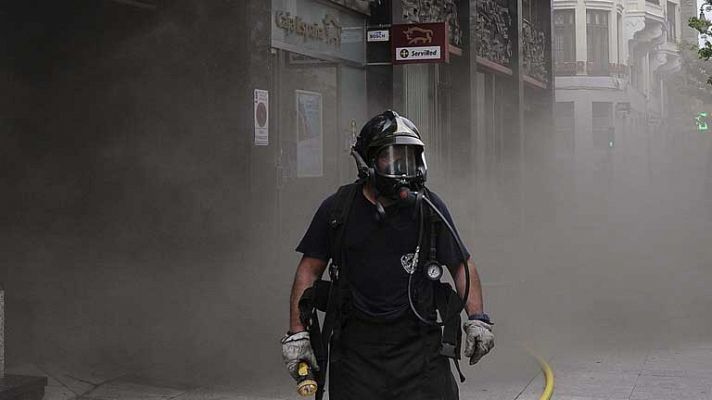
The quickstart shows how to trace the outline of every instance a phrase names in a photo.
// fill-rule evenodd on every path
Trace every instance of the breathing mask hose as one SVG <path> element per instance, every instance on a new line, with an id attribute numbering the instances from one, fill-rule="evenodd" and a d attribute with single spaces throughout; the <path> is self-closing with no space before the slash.
<path id="1" fill-rule="evenodd" d="M 458 250 L 463 261 L 465 276 L 465 289 L 461 304 L 458 311 L 449 316 L 441 316 L 442 321 L 433 320 L 429 320 L 423 317 L 417 310 L 413 301 L 412 294 L 412 277 L 416 273 L 415 269 L 409 276 L 408 285 L 408 296 L 411 309 L 419 320 L 429 325 L 443 326 L 459 316 L 460 312 L 465 308 L 467 300 L 469 296 L 470 286 L 470 278 L 469 267 L 464 246 L 459 236 L 452 226 L 436 206 L 423 194 L 422 198 L 429 207 L 436 213 L 446 226 L 450 234 L 457 244 Z M 414 262 L 416 270 L 419 262 L 419 254 L 422 243 L 422 238 L 424 230 L 424 216 L 422 203 L 418 202 L 419 206 L 418 215 L 419 213 L 419 228 L 418 243 L 416 249 L 416 254 Z"/>

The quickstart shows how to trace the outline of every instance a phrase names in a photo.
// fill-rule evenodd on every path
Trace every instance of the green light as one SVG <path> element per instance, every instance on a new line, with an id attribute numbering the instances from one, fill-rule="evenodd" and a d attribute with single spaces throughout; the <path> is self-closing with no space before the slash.
<path id="1" fill-rule="evenodd" d="M 697 130 L 701 132 L 705 132 L 709 130 L 708 121 L 709 112 L 700 112 L 695 118 L 695 122 L 697 126 Z"/>

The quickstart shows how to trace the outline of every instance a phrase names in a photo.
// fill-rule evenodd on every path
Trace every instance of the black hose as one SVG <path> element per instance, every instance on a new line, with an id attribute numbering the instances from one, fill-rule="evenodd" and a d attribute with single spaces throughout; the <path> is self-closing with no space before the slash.
<path id="1" fill-rule="evenodd" d="M 447 316 L 441 316 L 442 321 L 438 323 L 437 316 L 435 320 L 429 320 L 420 315 L 413 302 L 412 295 L 412 277 L 416 273 L 415 269 L 409 276 L 408 285 L 408 298 L 411 309 L 419 320 L 429 325 L 444 326 L 455 318 L 459 316 L 460 312 L 465 308 L 467 300 L 469 296 L 470 284 L 470 279 L 469 266 L 464 246 L 458 234 L 441 212 L 424 194 L 422 198 L 426 203 L 439 217 L 443 222 L 456 243 L 463 262 L 465 273 L 465 291 L 459 309 L 453 315 Z M 420 248 L 422 244 L 422 238 L 424 229 L 424 216 L 421 202 L 418 202 L 419 224 L 419 229 L 418 242 L 414 259 L 414 268 L 418 268 Z"/>

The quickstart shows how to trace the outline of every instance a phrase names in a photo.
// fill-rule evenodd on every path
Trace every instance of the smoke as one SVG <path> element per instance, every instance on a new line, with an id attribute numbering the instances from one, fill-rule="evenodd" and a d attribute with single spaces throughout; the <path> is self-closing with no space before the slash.
<path id="1" fill-rule="evenodd" d="M 710 330 L 710 322 L 702 316 L 712 299 L 705 289 L 710 284 L 712 255 L 710 247 L 712 216 L 710 208 L 710 136 L 668 125 L 664 119 L 659 127 L 617 131 L 615 146 L 605 149 L 577 150 L 575 157 L 557 161 L 555 146 L 524 162 L 523 184 L 513 193 L 489 194 L 496 199 L 482 202 L 481 218 L 470 238 L 479 261 L 488 306 L 502 323 L 499 332 L 552 354 L 560 354 L 568 349 L 610 344 L 640 348 L 661 343 L 695 341 Z M 497 199 L 518 198 L 522 201 L 513 209 Z M 525 136 L 540 137 L 548 132 L 524 131 Z M 584 123 L 583 132 L 575 132 L 578 138 L 592 132 Z"/>
<path id="2" fill-rule="evenodd" d="M 216 6 L 183 2 L 158 15 L 112 4 L 85 11 L 97 20 L 67 13 L 34 19 L 20 9 L 4 14 L 13 61 L 2 64 L 8 92 L 2 123 L 3 210 L 0 247 L 4 256 L 0 276 L 7 290 L 9 363 L 58 362 L 132 371 L 149 379 L 188 382 L 223 381 L 266 394 L 291 393 L 291 382 L 281 367 L 278 340 L 287 327 L 289 289 L 299 255 L 292 251 L 321 200 L 354 172 L 345 151 L 327 161 L 339 167 L 337 179 L 307 190 L 290 176 L 270 175 L 276 164 L 261 166 L 249 139 L 251 120 L 241 110 L 253 87 L 247 87 L 244 64 L 234 62 L 247 47 L 234 2 Z M 478 160 L 470 176 L 447 177 L 434 171 L 429 186 L 443 196 L 478 267 L 484 286 L 486 310 L 495 319 L 499 345 L 492 357 L 518 358 L 509 352 L 517 341 L 549 354 L 599 344 L 642 346 L 662 340 L 684 342 L 702 337 L 710 328 L 712 241 L 712 136 L 681 130 L 664 120 L 659 127 L 618 130 L 613 148 L 579 148 L 563 157 L 551 121 L 528 121 L 522 128 L 528 156 L 523 160 Z M 289 66 L 296 77 L 323 85 L 325 115 L 335 115 L 336 71 L 334 66 Z M 527 364 L 492 361 L 501 371 L 515 374 Z M 591 136 L 591 126 L 583 126 L 575 138 Z M 265 222 L 271 218 L 280 221 L 278 233 Z M 279 193 L 266 189 L 285 184 Z M 291 89 L 298 81 L 282 82 Z"/>

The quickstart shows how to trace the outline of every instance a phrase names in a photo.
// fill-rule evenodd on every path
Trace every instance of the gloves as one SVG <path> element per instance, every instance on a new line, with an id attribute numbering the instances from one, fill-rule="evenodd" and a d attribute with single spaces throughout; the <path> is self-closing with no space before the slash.
<path id="1" fill-rule="evenodd" d="M 309 332 L 303 331 L 291 335 L 287 334 L 281 339 L 283 360 L 290 374 L 295 380 L 299 380 L 298 369 L 299 362 L 304 361 L 308 363 L 313 370 L 318 370 L 318 364 L 310 343 Z"/>
<path id="2" fill-rule="evenodd" d="M 480 320 L 467 320 L 464 324 L 463 329 L 466 335 L 465 342 L 464 355 L 470 358 L 470 365 L 474 365 L 476 363 L 494 347 L 494 336 L 492 332 L 492 325 Z"/>

